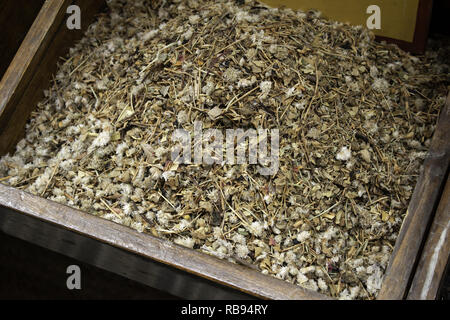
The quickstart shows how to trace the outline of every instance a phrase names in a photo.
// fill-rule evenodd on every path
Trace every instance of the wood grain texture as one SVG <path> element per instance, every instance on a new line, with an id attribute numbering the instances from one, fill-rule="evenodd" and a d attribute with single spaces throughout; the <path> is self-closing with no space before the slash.
<path id="1" fill-rule="evenodd" d="M 27 0 L 2 0 L 0 3 L 0 30 L 3 30 L 2 35 L 0 38 L 0 79 L 1 79 L 21 44 L 44 2 L 44 0 L 35 0 L 31 1 Z"/>
<path id="2" fill-rule="evenodd" d="M 168 267 L 178 269 L 199 277 L 251 295 L 259 298 L 268 299 L 329 299 L 329 297 L 263 274 L 247 267 L 230 263 L 197 251 L 179 246 L 170 241 L 157 238 L 147 234 L 140 233 L 130 228 L 42 198 L 5 185 L 0 184 L 0 207 L 11 209 L 15 211 L 14 215 L 27 215 L 49 223 L 60 229 L 68 230 L 105 244 L 122 249 L 135 255 L 158 262 Z M 3 224 L 10 223 L 0 217 L 2 224 L 1 229 L 9 229 Z M 64 242 L 58 242 L 57 245 L 64 247 Z M 92 260 L 100 257 L 93 256 Z M 120 263 L 127 263 L 123 259 Z M 52 237 L 51 233 L 45 236 Z M 82 248 L 73 248 L 77 251 Z M 89 246 L 84 248 L 89 251 Z"/>
<path id="3" fill-rule="evenodd" d="M 0 156 L 13 151 L 16 144 L 23 137 L 25 132 L 24 128 L 30 114 L 37 104 L 43 97 L 43 90 L 48 88 L 53 74 L 56 72 L 59 58 L 65 55 L 76 40 L 81 38 L 84 32 L 104 4 L 104 0 L 46 0 L 42 8 L 0 83 Z M 69 30 L 66 26 L 65 16 L 67 7 L 73 3 L 80 7 L 82 15 L 82 30 Z"/>
<path id="4" fill-rule="evenodd" d="M 450 127 L 450 95 L 449 95 L 445 106 L 441 112 L 439 120 L 434 134 L 429 152 L 424 162 L 423 167 L 410 202 L 405 219 L 400 230 L 392 256 L 384 277 L 378 299 L 403 299 L 405 298 L 418 260 L 420 256 L 420 250 L 440 198 L 441 193 L 444 185 L 449 166 L 450 152 L 450 141 L 449 137 Z"/>
<path id="5" fill-rule="evenodd" d="M 445 273 L 450 254 L 450 179 L 448 179 L 429 233 L 427 239 L 417 270 L 415 273 L 409 293 L 407 298 L 414 300 L 434 300 L 437 298 L 440 286 L 446 274 Z"/>

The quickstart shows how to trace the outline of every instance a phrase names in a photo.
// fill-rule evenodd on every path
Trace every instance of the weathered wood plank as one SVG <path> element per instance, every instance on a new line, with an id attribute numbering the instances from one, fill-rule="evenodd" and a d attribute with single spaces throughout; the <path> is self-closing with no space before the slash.
<path id="1" fill-rule="evenodd" d="M 175 269 L 189 274 L 193 283 L 210 282 L 228 290 L 241 291 L 245 294 L 268 299 L 327 299 L 328 297 L 262 274 L 239 265 L 235 265 L 145 234 L 141 234 L 131 229 L 6 186 L 0 185 L 0 212 L 0 229 L 19 234 L 27 241 L 34 241 L 43 246 L 145 283 L 158 286 L 157 275 L 169 270 Z M 43 95 L 42 90 L 47 88 L 52 74 L 56 71 L 57 61 L 83 33 L 66 29 L 64 20 L 65 10 L 70 3 L 75 3 L 82 8 L 83 27 L 87 27 L 89 21 L 99 10 L 103 1 L 78 0 L 73 2 L 68 0 L 47 0 L 0 85 L 0 155 L 12 150 L 24 132 L 24 127 L 29 115 Z M 448 169 L 450 144 L 448 134 L 450 128 L 449 115 L 449 96 L 432 141 L 432 145 L 414 192 L 381 288 L 378 299 L 401 299 L 405 297 L 425 234 L 441 192 L 445 175 Z M 145 276 L 134 274 L 133 263 L 139 264 L 140 268 L 150 267 L 158 269 L 160 273 L 152 273 L 150 283 Z M 100 246 L 108 259 L 81 252 L 85 249 L 89 250 L 96 246 Z M 21 221 L 26 231 L 20 231 L 10 226 L 20 226 Z M 60 236 L 61 242 L 50 241 L 55 236 Z M 40 226 L 47 231 L 39 233 Z M 114 256 L 122 258 L 115 260 Z"/>
<path id="2" fill-rule="evenodd" d="M 445 106 L 441 112 L 440 116 L 427 157 L 424 162 L 423 167 L 409 205 L 405 219 L 400 230 L 392 256 L 384 277 L 378 299 L 404 299 L 408 291 L 408 287 L 412 278 L 420 253 L 420 249 L 423 243 L 426 232 L 431 222 L 433 214 L 438 204 L 449 166 L 450 152 L 450 141 L 449 137 L 450 127 L 450 95 L 449 95 Z"/>
<path id="3" fill-rule="evenodd" d="M 3 32 L 0 38 L 0 80 L 8 67 L 21 44 L 44 2 L 44 0 L 35 0 L 31 1 L 27 0 L 4 0 L 0 2 L 0 30 L 8 30 L 7 32 Z"/>
<path id="4" fill-rule="evenodd" d="M 415 300 L 436 300 L 441 283 L 445 276 L 446 269 L 450 254 L 450 179 L 448 179 L 432 224 L 424 249 L 407 298 Z"/>
<path id="5" fill-rule="evenodd" d="M 165 266 L 159 274 L 164 274 L 164 270 L 177 269 L 196 277 L 199 283 L 206 280 L 259 298 L 270 299 L 329 299 L 329 297 L 273 277 L 265 275 L 257 271 L 244 266 L 234 264 L 197 251 L 179 246 L 170 241 L 157 238 L 147 234 L 139 233 L 133 229 L 89 214 L 25 192 L 0 184 L 0 229 L 7 233 L 13 232 L 29 238 L 28 241 L 41 241 L 44 236 L 52 250 L 59 250 L 75 257 L 82 257 L 97 266 L 100 262 L 102 267 L 126 276 L 132 277 L 131 270 L 138 271 L 133 265 L 134 261 L 123 258 L 112 263 L 102 265 L 102 259 L 117 257 L 123 250 L 149 262 L 156 262 Z M 17 227 L 19 221 L 31 217 L 44 223 L 52 225 L 53 229 L 49 227 L 36 234 L 35 225 L 28 223 L 23 224 L 24 231 Z M 65 231 L 81 235 L 83 239 L 62 237 Z M 162 284 L 168 287 L 183 286 L 183 282 L 175 283 L 169 280 Z M 95 243 L 107 245 L 103 247 L 100 254 L 92 250 Z M 142 271 L 148 271 L 143 262 L 138 269 Z M 11 228 L 11 224 L 15 224 L 15 228 Z"/>

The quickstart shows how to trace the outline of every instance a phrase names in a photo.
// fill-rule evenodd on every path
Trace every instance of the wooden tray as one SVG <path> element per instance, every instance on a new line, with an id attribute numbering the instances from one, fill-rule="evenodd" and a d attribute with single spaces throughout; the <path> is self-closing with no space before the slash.
<path id="1" fill-rule="evenodd" d="M 8 234 L 44 247 L 181 297 L 194 299 L 245 298 L 284 299 L 330 299 L 329 297 L 263 274 L 247 267 L 230 263 L 149 235 L 140 233 L 132 229 L 30 194 L 17 189 L 0 184 L 0 230 Z M 64 17 L 67 6 L 74 3 L 81 7 L 83 27 L 87 27 L 89 23 L 102 8 L 104 1 L 80 0 L 76 1 L 62 0 L 47 0 L 0 84 L 0 155 L 13 151 L 16 144 L 24 135 L 25 124 L 31 112 L 43 96 L 43 89 L 48 87 L 52 75 L 56 70 L 57 58 L 65 55 L 73 42 L 82 35 L 81 31 L 67 30 Z M 401 299 L 406 297 L 421 246 L 439 198 L 449 164 L 450 143 L 447 134 L 450 126 L 449 103 L 443 111 L 434 136 L 431 147 L 410 203 L 407 215 L 402 227 L 379 295 L 379 299 Z"/>
<path id="2" fill-rule="evenodd" d="M 8 32 L 3 32 L 0 38 L 0 79 L 1 79 L 12 60 L 36 17 L 44 2 L 44 0 L 35 0 L 31 1 L 27 0 L 2 0 L 0 3 L 0 30 L 8 30 Z"/>

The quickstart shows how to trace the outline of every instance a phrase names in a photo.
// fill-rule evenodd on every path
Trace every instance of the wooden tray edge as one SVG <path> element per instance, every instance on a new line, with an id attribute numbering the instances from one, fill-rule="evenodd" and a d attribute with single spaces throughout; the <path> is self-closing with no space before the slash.
<path id="1" fill-rule="evenodd" d="M 407 295 L 409 286 L 412 279 L 417 262 L 420 256 L 420 251 L 423 244 L 426 232 L 430 225 L 434 213 L 438 204 L 445 182 L 446 174 L 449 167 L 450 151 L 450 140 L 447 133 L 450 132 L 450 94 L 447 98 L 446 104 L 442 110 L 432 140 L 430 149 L 423 165 L 422 170 L 410 201 L 406 215 L 401 228 L 387 269 L 377 299 L 383 300 L 400 299 L 404 299 Z"/>

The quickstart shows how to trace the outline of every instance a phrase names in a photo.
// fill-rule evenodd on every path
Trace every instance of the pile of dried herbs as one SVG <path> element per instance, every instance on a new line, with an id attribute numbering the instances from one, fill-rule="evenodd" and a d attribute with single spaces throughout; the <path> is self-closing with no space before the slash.
<path id="1" fill-rule="evenodd" d="M 394 47 L 374 42 L 371 33 L 364 29 L 322 19 L 317 12 L 297 12 L 286 9 L 273 9 L 252 1 L 163 1 L 157 8 L 147 1 L 110 0 L 108 13 L 101 15 L 60 66 L 53 83 L 27 125 L 26 138 L 19 143 L 15 155 L 3 157 L 0 162 L 0 180 L 4 183 L 195 249 L 253 267 L 264 273 L 339 298 L 372 298 L 376 296 L 403 218 L 447 92 L 449 67 L 441 59 L 449 54 L 444 47 L 429 51 L 424 57 L 414 57 Z M 280 161 L 278 174 L 272 176 L 259 175 L 254 165 L 176 165 L 171 160 L 171 135 L 176 128 L 192 129 L 194 121 L 202 121 L 204 128 L 278 128 L 280 132 Z"/>

